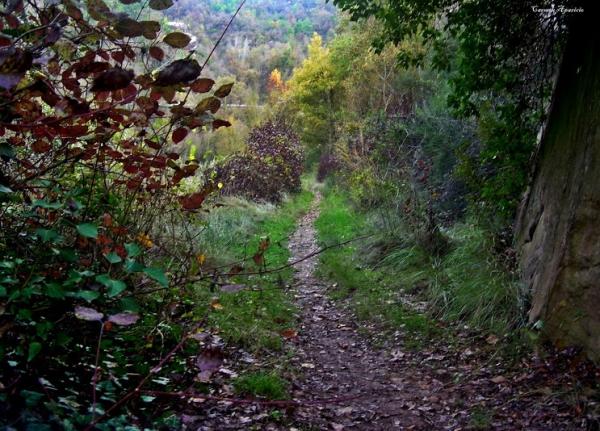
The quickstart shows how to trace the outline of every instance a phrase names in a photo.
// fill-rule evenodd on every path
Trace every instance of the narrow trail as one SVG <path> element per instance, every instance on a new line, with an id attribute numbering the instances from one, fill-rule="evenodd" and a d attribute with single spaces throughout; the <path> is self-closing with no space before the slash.
<path id="1" fill-rule="evenodd" d="M 293 293 L 300 312 L 300 323 L 292 362 L 299 371 L 293 382 L 293 398 L 304 402 L 294 413 L 292 430 L 466 430 L 489 429 L 506 431 L 521 430 L 571 430 L 586 429 L 583 417 L 576 418 L 570 406 L 556 397 L 548 397 L 549 376 L 559 382 L 564 373 L 556 372 L 556 366 L 539 359 L 521 363 L 526 368 L 505 369 L 500 359 L 494 359 L 494 340 L 474 336 L 467 330 L 453 329 L 451 338 L 430 339 L 424 335 L 419 349 L 405 347 L 405 335 L 402 330 L 374 343 L 379 328 L 358 321 L 346 303 L 331 301 L 326 290 L 332 285 L 315 276 L 318 255 L 299 264 L 296 269 Z M 317 217 L 321 197 L 318 193 L 310 211 L 301 219 L 289 243 L 292 259 L 297 259 L 318 249 L 314 223 Z"/>
<path id="2" fill-rule="evenodd" d="M 314 406 L 300 408 L 296 413 L 297 421 L 317 429 L 352 430 L 414 429 L 431 429 L 432 423 L 416 405 L 422 397 L 431 395 L 431 388 L 442 387 L 443 383 L 412 369 L 403 368 L 398 360 L 404 355 L 400 352 L 374 348 L 366 337 L 359 335 L 356 319 L 349 311 L 341 308 L 328 299 L 326 291 L 327 285 L 313 275 L 319 258 L 315 257 L 298 264 L 294 285 L 296 301 L 301 311 L 301 322 L 295 360 L 302 373 L 296 385 L 294 399 L 338 399 L 340 402 L 318 404 Z M 314 222 L 318 216 L 319 194 L 313 207 L 299 223 L 298 227 L 289 244 L 293 259 L 297 259 L 318 249 Z M 444 421 L 449 422 L 447 416 Z"/>
<path id="3" fill-rule="evenodd" d="M 401 329 L 382 339 L 375 336 L 380 332 L 376 325 L 359 321 L 345 301 L 333 302 L 327 292 L 331 284 L 315 276 L 318 255 L 298 263 L 291 291 L 299 311 L 298 336 L 288 341 L 289 366 L 287 378 L 291 383 L 291 397 L 296 406 L 287 406 L 284 417 L 271 416 L 268 403 L 226 402 L 231 392 L 220 392 L 226 397 L 221 401 L 202 402 L 199 408 L 191 405 L 182 417 L 183 430 L 204 431 L 241 430 L 290 431 L 411 430 L 415 431 L 446 430 L 548 431 L 589 429 L 582 414 L 573 412 L 572 406 L 552 394 L 548 385 L 554 383 L 557 388 L 572 384 L 566 372 L 558 365 L 539 358 L 521 362 L 521 367 L 509 369 L 495 355 L 494 340 L 475 335 L 467 329 L 455 328 L 444 338 L 422 338 L 419 349 L 406 347 L 406 335 Z M 315 226 L 321 197 L 318 193 L 310 210 L 299 222 L 296 231 L 289 239 L 290 261 L 294 261 L 318 250 Z"/>

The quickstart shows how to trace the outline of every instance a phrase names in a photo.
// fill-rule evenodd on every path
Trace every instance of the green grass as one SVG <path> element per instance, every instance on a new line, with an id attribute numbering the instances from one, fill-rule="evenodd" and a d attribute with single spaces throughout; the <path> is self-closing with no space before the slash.
<path id="1" fill-rule="evenodd" d="M 446 320 L 466 322 L 474 327 L 481 328 L 497 333 L 504 333 L 523 324 L 525 304 L 521 303 L 523 296 L 520 284 L 514 275 L 512 276 L 497 262 L 491 251 L 492 246 L 484 231 L 475 225 L 467 224 L 456 224 L 447 233 L 454 246 L 451 252 L 440 261 L 428 292 L 431 303 Z"/>
<path id="2" fill-rule="evenodd" d="M 254 372 L 242 375 L 233 380 L 233 384 L 235 391 L 240 395 L 248 395 L 258 397 L 262 397 L 273 400 L 281 400 L 289 398 L 287 391 L 288 382 L 283 379 L 274 373 Z"/>
<path id="3" fill-rule="evenodd" d="M 414 335 L 426 334 L 431 335 L 438 330 L 427 316 L 409 310 L 400 302 L 399 294 L 406 281 L 396 273 L 390 273 L 389 268 L 374 268 L 365 261 L 364 254 L 366 240 L 360 240 L 343 247 L 329 250 L 320 255 L 319 276 L 338 284 L 331 294 L 335 299 L 350 298 L 353 309 L 360 320 L 375 321 L 391 329 L 403 328 L 407 332 Z M 371 222 L 367 215 L 354 209 L 343 195 L 329 188 L 325 193 L 320 208 L 321 212 L 315 224 L 321 245 L 326 246 L 369 234 Z"/>
<path id="4" fill-rule="evenodd" d="M 524 305 L 520 283 L 499 264 L 493 254 L 491 242 L 483 229 L 474 224 L 463 223 L 455 225 L 443 233 L 449 238 L 450 251 L 442 257 L 431 256 L 423 249 L 410 241 L 410 231 L 402 236 L 402 242 L 388 237 L 372 227 L 383 225 L 375 212 L 368 214 L 354 209 L 343 195 L 333 189 L 326 191 L 321 207 L 321 214 L 316 224 L 322 244 L 330 244 L 374 232 L 376 236 L 371 240 L 358 242 L 344 248 L 331 250 L 321 256 L 320 275 L 338 283 L 338 288 L 332 295 L 336 297 L 352 297 L 352 303 L 359 318 L 373 320 L 395 327 L 402 327 L 415 332 L 435 333 L 435 327 L 427 317 L 409 312 L 398 303 L 399 293 L 404 291 L 428 301 L 431 313 L 449 322 L 465 323 L 475 328 L 503 335 L 522 325 Z M 372 256 L 373 243 L 386 250 L 383 257 L 374 262 Z M 395 247 L 382 247 L 387 242 Z"/>
<path id="5" fill-rule="evenodd" d="M 289 268 L 280 272 L 269 274 L 244 277 L 235 277 L 231 282 L 247 285 L 245 290 L 235 293 L 222 293 L 218 288 L 211 291 L 206 284 L 198 285 L 196 291 L 197 317 L 206 320 L 209 326 L 217 329 L 219 333 L 226 341 L 238 344 L 253 352 L 277 350 L 282 347 L 281 331 L 290 328 L 293 324 L 294 308 L 286 294 L 285 287 L 290 282 L 293 270 Z M 246 271 L 254 271 L 258 269 L 251 258 L 258 248 L 261 238 L 269 237 L 272 243 L 265 254 L 266 268 L 274 268 L 286 264 L 290 255 L 287 246 L 287 239 L 295 228 L 297 219 L 308 207 L 313 198 L 311 192 L 303 192 L 293 196 L 279 207 L 252 204 L 238 200 L 234 206 L 222 207 L 208 216 L 201 240 L 206 246 L 207 262 L 218 265 L 246 258 L 250 258 L 246 265 Z M 216 307 L 209 306 L 212 301 L 217 301 L 220 306 Z"/>

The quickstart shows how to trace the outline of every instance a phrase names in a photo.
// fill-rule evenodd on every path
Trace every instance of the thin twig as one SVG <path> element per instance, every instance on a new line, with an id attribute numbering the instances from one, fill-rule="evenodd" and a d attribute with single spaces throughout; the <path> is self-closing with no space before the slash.
<path id="1" fill-rule="evenodd" d="M 228 402 L 236 404 L 259 404 L 265 406 L 290 407 L 294 407 L 311 406 L 331 404 L 337 404 L 358 399 L 365 397 L 365 395 L 360 395 L 309 400 L 264 400 L 255 398 L 251 399 L 224 397 L 209 395 L 187 391 L 176 392 L 154 391 L 142 391 L 143 394 L 159 397 L 169 397 L 184 398 L 186 397 L 214 401 Z"/>
<path id="2" fill-rule="evenodd" d="M 150 377 L 159 372 L 162 368 L 183 346 L 190 336 L 200 325 L 198 324 L 191 330 L 185 333 L 181 340 L 164 358 L 160 360 L 158 364 L 150 370 L 150 372 L 141 380 L 139 382 L 136 387 L 125 395 L 119 400 L 117 401 L 110 407 L 98 418 L 91 421 L 85 429 L 85 431 L 89 431 L 93 430 L 95 425 L 102 420 L 110 415 L 115 410 L 131 398 L 139 394 L 142 388 L 150 378 Z"/>

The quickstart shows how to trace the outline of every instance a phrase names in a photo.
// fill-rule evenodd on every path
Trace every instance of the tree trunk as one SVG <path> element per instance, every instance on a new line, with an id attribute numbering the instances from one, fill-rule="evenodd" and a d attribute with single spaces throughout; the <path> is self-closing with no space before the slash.
<path id="1" fill-rule="evenodd" d="M 522 204 L 516 227 L 516 237 L 523 277 L 532 294 L 532 305 L 529 315 L 530 322 L 542 321 L 544 333 L 559 346 L 581 345 L 590 358 L 600 361 L 600 34 L 596 22 L 598 7 L 595 1 L 589 1 L 584 13 L 576 13 L 562 63 L 546 128 L 541 141 L 531 186 Z"/>

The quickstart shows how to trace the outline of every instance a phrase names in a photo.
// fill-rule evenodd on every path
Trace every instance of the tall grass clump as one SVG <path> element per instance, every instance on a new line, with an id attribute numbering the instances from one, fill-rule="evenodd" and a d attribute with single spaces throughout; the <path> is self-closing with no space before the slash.
<path id="1" fill-rule="evenodd" d="M 471 224 L 461 224 L 454 225 L 447 233 L 453 245 L 452 250 L 439 261 L 428 291 L 428 296 L 434 309 L 447 320 L 466 322 L 475 327 L 487 329 L 496 332 L 502 332 L 522 326 L 525 322 L 524 317 L 526 299 L 523 294 L 522 286 L 515 276 L 500 264 L 493 252 L 493 248 L 489 236 L 483 229 Z"/>

